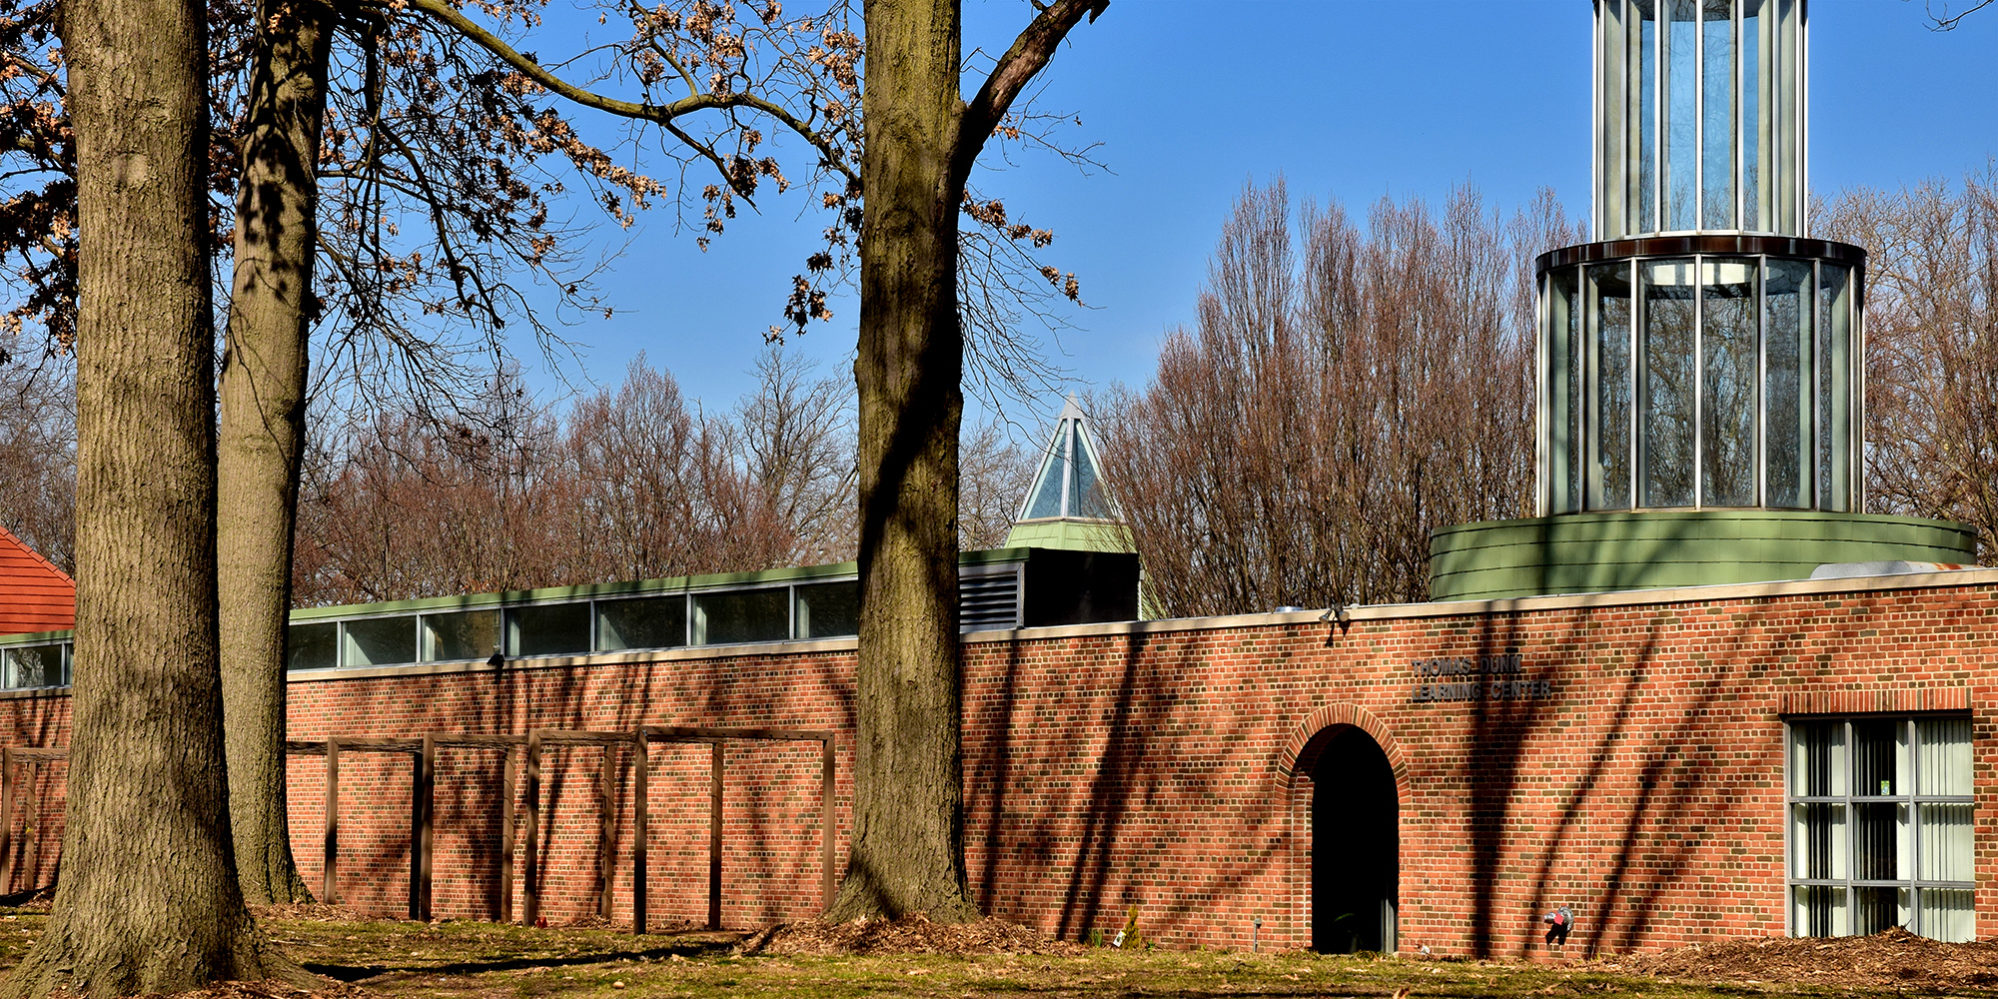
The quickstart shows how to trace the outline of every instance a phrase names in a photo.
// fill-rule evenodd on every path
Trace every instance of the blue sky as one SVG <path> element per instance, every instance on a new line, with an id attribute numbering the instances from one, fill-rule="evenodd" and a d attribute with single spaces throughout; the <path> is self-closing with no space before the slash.
<path id="1" fill-rule="evenodd" d="M 1014 215 L 1058 231 L 1048 261 L 1078 273 L 1088 305 L 1052 350 L 1074 389 L 1147 381 L 1164 332 L 1188 321 L 1220 226 L 1245 185 L 1285 175 L 1293 195 L 1361 210 L 1384 195 L 1441 201 L 1457 183 L 1475 183 L 1491 206 L 1509 211 L 1547 186 L 1576 214 L 1588 210 L 1589 2 L 1583 0 L 1116 0 L 1097 23 L 1080 26 L 1046 73 L 1040 106 L 1078 116 L 1077 144 L 1095 143 L 1107 170 L 1086 175 L 1052 157 L 1028 155 L 1002 170 L 981 170 L 980 189 L 1006 198 Z M 1811 180 L 1821 194 L 1860 184 L 1890 188 L 1982 169 L 1998 149 L 1998 92 L 1990 68 L 1998 51 L 1998 7 L 1974 16 L 1953 33 L 1929 31 L 1924 0 L 1813 0 L 1811 8 Z M 580 374 L 613 385 L 639 350 L 711 407 L 726 407 L 752 384 L 747 370 L 821 219 L 795 197 L 765 200 L 762 217 L 740 220 L 704 254 L 657 213 L 641 223 L 601 284 L 618 313 L 569 331 L 585 348 Z M 966 0 L 969 48 L 1003 49 L 1031 9 L 1025 0 Z M 832 303 L 837 315 L 791 347 L 843 375 L 858 305 L 850 294 Z M 1040 411 L 1009 414 L 1030 426 L 1052 416 L 1060 402 L 1051 398 Z"/>

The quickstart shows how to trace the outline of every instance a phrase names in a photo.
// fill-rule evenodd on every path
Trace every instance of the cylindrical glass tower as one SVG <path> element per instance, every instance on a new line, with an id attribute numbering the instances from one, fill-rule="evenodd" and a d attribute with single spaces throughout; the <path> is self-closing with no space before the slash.
<path id="1" fill-rule="evenodd" d="M 1596 4 L 1594 161 L 1594 232 L 1599 241 L 1664 232 L 1726 231 L 1806 235 L 1806 65 L 1805 0 L 1600 0 Z"/>
<path id="2" fill-rule="evenodd" d="M 1591 243 L 1554 251 L 1538 259 L 1541 298 L 1539 504 L 1541 513 L 1682 508 L 1751 508 L 1850 511 L 1859 509 L 1862 378 L 1860 304 L 1865 252 L 1844 243 L 1751 235 L 1694 234 Z"/>
<path id="3" fill-rule="evenodd" d="M 1443 599 L 1798 578 L 1824 563 L 1882 561 L 1965 562 L 1975 539 L 1961 524 L 1862 515 L 1864 250 L 1808 236 L 1806 155 L 1807 0 L 1594 0 L 1593 242 L 1554 250 L 1538 257 L 1537 519 L 1446 527 L 1432 538 L 1432 597 Z"/>
<path id="4" fill-rule="evenodd" d="M 1538 259 L 1541 304 L 1538 506 L 1542 514 L 1638 509 L 1736 508 L 1856 510 L 1860 505 L 1861 323 L 1865 251 L 1845 244 L 1805 239 L 1805 0 L 1595 0 L 1595 229 L 1598 242 L 1553 251 Z"/>

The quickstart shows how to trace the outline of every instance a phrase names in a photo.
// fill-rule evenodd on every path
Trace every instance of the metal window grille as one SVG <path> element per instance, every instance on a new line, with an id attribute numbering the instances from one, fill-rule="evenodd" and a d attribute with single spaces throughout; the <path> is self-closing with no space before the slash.
<path id="1" fill-rule="evenodd" d="M 1969 940 L 1975 936 L 1971 722 L 1967 716 L 1861 716 L 1791 721 L 1788 728 L 1787 818 L 1791 933 L 1798 936 L 1865 935 L 1898 926 L 1939 940 Z"/>

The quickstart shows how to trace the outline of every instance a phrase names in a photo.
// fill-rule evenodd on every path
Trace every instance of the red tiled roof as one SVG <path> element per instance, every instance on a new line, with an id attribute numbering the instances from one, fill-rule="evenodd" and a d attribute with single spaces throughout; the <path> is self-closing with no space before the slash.
<path id="1" fill-rule="evenodd" d="M 73 580 L 5 529 L 0 527 L 0 635 L 70 629 L 74 627 L 75 585 Z"/>

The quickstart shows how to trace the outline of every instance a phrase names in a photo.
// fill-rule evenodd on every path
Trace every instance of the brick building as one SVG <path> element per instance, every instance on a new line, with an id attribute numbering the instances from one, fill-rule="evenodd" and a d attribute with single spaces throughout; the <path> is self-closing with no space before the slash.
<path id="1" fill-rule="evenodd" d="M 1976 540 L 1961 524 L 1860 514 L 1864 250 L 1808 236 L 1803 203 L 1804 0 L 1596 1 L 1596 241 L 1541 257 L 1538 517 L 1438 531 L 1430 604 L 1138 622 L 1137 568 L 1094 481 L 1095 457 L 1079 411 L 1065 411 L 1026 504 L 1019 548 L 965 556 L 965 820 L 972 892 L 986 910 L 1074 938 L 1137 918 L 1148 937 L 1170 944 L 1544 956 L 1622 951 L 1763 934 L 1832 935 L 1902 927 L 1950 940 L 1992 935 L 1998 923 L 1997 569 L 1963 569 Z M 471 918 L 636 919 L 745 926 L 817 912 L 850 830 L 854 591 L 851 565 L 305 611 L 294 615 L 290 704 L 292 837 L 308 881 L 362 911 Z M 69 712 L 64 673 L 43 668 L 0 691 L 0 890 L 47 883 L 55 865 Z M 63 635 L 0 640 L 8 660 L 66 663 Z"/>
<path id="2" fill-rule="evenodd" d="M 1617 951 L 1760 934 L 1867 931 L 1925 916 L 1922 931 L 1961 938 L 1997 925 L 1993 703 L 1998 679 L 1987 637 L 1998 618 L 1998 571 L 1971 571 L 1350 609 L 1344 622 L 1312 613 L 980 631 L 966 635 L 966 824 L 973 891 L 988 910 L 1073 937 L 1120 925 L 1134 907 L 1148 935 L 1174 946 L 1382 947 L 1455 954 Z M 851 748 L 852 639 L 822 639 L 484 662 L 468 660 L 297 672 L 291 690 L 293 740 L 690 726 L 833 731 L 835 852 L 845 847 Z M 817 744 L 731 741 L 723 751 L 721 922 L 732 927 L 811 914 L 821 902 L 822 811 Z M 603 747 L 555 749 L 541 764 L 541 911 L 556 921 L 597 913 L 608 856 L 613 918 L 632 917 L 633 751 L 612 749 L 613 846 L 601 848 Z M 502 749 L 436 751 L 432 915 L 494 919 L 502 912 Z M 408 911 L 412 754 L 346 752 L 341 761 L 337 901 L 386 916 Z M 649 752 L 647 899 L 651 925 L 706 920 L 711 811 L 709 746 L 654 745 Z M 17 891 L 51 875 L 60 833 L 60 762 L 14 756 L 1 867 Z M 293 760 L 293 843 L 311 884 L 323 886 L 325 757 L 300 753 Z M 0 741 L 12 747 L 67 744 L 65 689 L 0 693 Z M 1576 914 L 1573 937 L 1550 947 L 1541 916 L 1564 904 Z M 509 909 L 524 910 L 524 834 L 515 828 Z M 513 817 L 527 813 L 526 777 L 515 759 Z M 1818 893 L 1846 894 L 1827 925 Z"/>
<path id="3" fill-rule="evenodd" d="M 978 632 L 966 636 L 966 819 L 973 890 L 988 910 L 1072 937 L 1121 925 L 1133 907 L 1151 937 L 1176 945 L 1417 949 L 1443 954 L 1546 953 L 1544 913 L 1570 905 L 1577 928 L 1561 951 L 1627 950 L 1757 934 L 1866 932 L 1902 924 L 1962 939 L 1993 923 L 1993 785 L 1971 777 L 1991 770 L 1994 662 L 1983 636 L 1998 619 L 1998 571 L 1972 571 L 1352 609 L 1343 622 L 1317 612 Z M 833 730 L 836 761 L 835 827 L 843 834 L 851 746 L 851 640 L 532 662 L 419 666 L 295 680 L 293 739 L 353 732 L 415 736 L 427 731 L 630 730 L 641 724 Z M 821 903 L 818 747 L 740 742 L 725 750 L 723 922 L 737 926 L 810 913 Z M 650 752 L 648 908 L 656 921 L 704 918 L 709 811 L 706 748 L 657 746 Z M 456 861 L 439 861 L 434 913 L 489 918 L 498 911 L 496 753 L 464 752 L 442 781 L 456 810 L 438 827 Z M 602 893 L 598 751 L 573 750 L 548 779 L 547 912 L 556 917 L 594 912 Z M 400 912 L 407 889 L 407 763 L 385 768 L 342 849 L 377 859 L 378 880 L 341 886 L 343 901 Z M 613 796 L 618 831 L 611 877 L 614 919 L 631 918 L 631 753 L 620 750 Z M 311 878 L 318 873 L 318 760 L 294 762 L 294 837 Z M 1844 895 L 1828 923 L 1819 895 Z"/>

